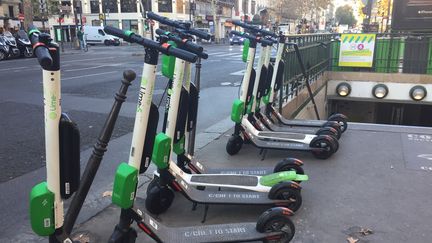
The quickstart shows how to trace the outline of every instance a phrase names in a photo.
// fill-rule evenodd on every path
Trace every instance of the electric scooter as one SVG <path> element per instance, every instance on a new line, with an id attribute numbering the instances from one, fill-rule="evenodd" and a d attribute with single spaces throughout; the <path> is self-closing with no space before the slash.
<path id="1" fill-rule="evenodd" d="M 18 50 L 19 49 L 21 57 L 22 56 L 26 56 L 24 57 L 29 58 L 33 56 L 33 50 L 29 39 L 27 33 L 23 30 L 19 30 L 16 34 L 15 38 L 16 40 Z"/>
<path id="2" fill-rule="evenodd" d="M 272 122 L 274 119 L 281 125 L 306 128 L 313 128 L 318 129 L 322 127 L 329 126 L 337 129 L 340 133 L 344 133 L 348 127 L 347 121 L 348 119 L 345 115 L 338 113 L 333 114 L 328 117 L 327 121 L 315 120 L 293 120 L 285 119 L 278 110 L 274 107 L 276 96 L 282 85 L 283 79 L 283 72 L 285 64 L 282 59 L 282 55 L 286 45 L 284 36 L 281 33 L 278 38 L 278 43 L 277 54 L 272 67 L 273 71 L 269 88 L 267 94 L 264 96 L 263 101 L 266 107 L 266 115 Z M 288 45 L 294 46 L 295 51 L 297 56 L 302 74 L 305 78 L 305 83 L 309 94 L 312 98 L 313 96 L 309 83 L 309 77 L 306 72 L 304 64 L 301 60 L 301 55 L 298 47 L 296 43 L 288 43 Z M 319 120 L 319 116 L 314 99 L 310 99 L 313 101 L 316 116 Z M 335 122 L 340 125 L 336 127 L 329 122 Z"/>
<path id="3" fill-rule="evenodd" d="M 143 151 L 152 150 L 153 146 L 146 146 L 143 138 L 152 135 L 145 133 L 152 105 L 151 103 L 159 52 L 177 57 L 179 65 L 184 62 L 181 58 L 191 62 L 196 62 L 196 55 L 173 47 L 166 43 L 159 43 L 145 39 L 128 31 L 124 32 L 112 27 L 105 27 L 105 32 L 123 39 L 128 42 L 140 44 L 146 48 L 145 61 L 134 129 L 129 163 L 120 163 L 115 178 L 112 199 L 114 203 L 122 208 L 119 222 L 110 238 L 110 242 L 135 242 L 138 233 L 130 226 L 134 221 L 148 235 L 158 242 L 184 242 L 188 241 L 211 242 L 238 241 L 247 241 L 271 239 L 283 239 L 288 242 L 294 235 L 294 227 L 288 216 L 293 213 L 288 209 L 282 208 L 275 208 L 263 214 L 255 229 L 255 225 L 250 223 L 207 226 L 198 227 L 202 234 L 194 234 L 191 227 L 179 228 L 167 228 L 143 211 L 134 208 L 134 204 L 137 186 L 138 175 L 141 165 Z M 278 227 L 272 227 L 270 222 L 276 222 Z M 158 152 L 153 151 L 152 159 L 157 156 Z M 157 138 L 154 146 L 160 147 Z M 161 143 L 171 147 L 169 142 Z M 179 76 L 174 76 L 174 80 L 179 80 Z M 160 40 L 164 41 L 165 37 L 161 36 Z M 218 235 L 228 235 L 227 238 Z"/>
<path id="4" fill-rule="evenodd" d="M 30 223 L 34 232 L 40 236 L 49 236 L 49 243 L 72 242 L 69 236 L 95 175 L 107 147 L 122 104 L 126 98 L 126 93 L 131 81 L 136 77 L 132 71 L 125 71 L 120 90 L 116 95 L 114 103 L 87 164 L 80 182 L 80 158 L 79 131 L 76 125 L 67 114 L 61 112 L 60 52 L 58 44 L 54 43 L 48 34 L 42 34 L 34 27 L 29 30 L 29 36 L 33 46 L 35 55 L 43 70 L 43 84 L 45 131 L 45 137 L 47 180 L 33 187 L 30 194 Z M 65 218 L 64 213 L 63 200 L 69 198 L 74 194 Z"/>
<path id="5" fill-rule="evenodd" d="M 311 151 L 315 157 L 322 159 L 328 158 L 338 150 L 338 143 L 336 139 L 331 136 L 325 135 L 314 135 L 295 133 L 284 133 L 258 130 L 266 127 L 254 117 L 254 111 L 259 108 L 259 102 L 262 97 L 262 93 L 258 92 L 259 80 L 260 74 L 255 74 L 253 67 L 253 63 L 255 55 L 256 44 L 260 42 L 263 48 L 272 44 L 274 42 L 251 34 L 241 33 L 234 31 L 233 34 L 239 34 L 250 41 L 247 59 L 247 68 L 242 82 L 241 97 L 234 102 L 232 109 L 231 119 L 236 123 L 234 133 L 229 140 L 226 147 L 228 154 L 233 155 L 239 152 L 245 140 L 249 141 L 258 148 L 265 149 L 300 150 L 307 151 Z M 260 66 L 265 62 L 263 56 L 258 63 L 258 70 L 261 70 Z"/>
<path id="6" fill-rule="evenodd" d="M 271 117 L 262 113 L 261 114 L 259 102 L 257 103 L 254 113 L 255 118 L 261 122 L 257 124 L 263 132 L 266 130 L 282 132 L 286 132 L 321 135 L 331 135 L 338 139 L 341 137 L 341 131 L 339 123 L 335 121 L 327 121 L 321 128 L 308 127 L 282 126 L 274 123 Z M 275 79 L 278 77 L 282 82 L 282 76 L 284 71 L 284 67 L 274 69 L 272 64 L 270 66 L 270 60 L 272 45 L 267 45 L 263 50 L 259 59 L 262 64 L 258 63 L 258 69 L 256 79 L 255 81 L 258 81 L 258 92 L 263 99 L 258 100 L 266 104 L 268 103 L 268 94 L 272 88 L 270 85 L 276 83 L 271 79 Z M 282 41 L 282 46 L 278 43 L 278 50 L 276 58 L 280 61 L 284 50 L 283 44 L 285 39 L 283 37 L 277 41 L 272 38 L 278 37 L 275 33 L 269 32 L 239 21 L 232 21 L 237 25 L 242 27 L 255 34 L 259 34 L 268 39 L 276 43 Z M 303 62 L 297 47 L 296 52 L 303 75 L 306 77 L 306 74 Z M 317 115 L 319 116 L 317 110 L 313 96 L 311 98 Z"/>

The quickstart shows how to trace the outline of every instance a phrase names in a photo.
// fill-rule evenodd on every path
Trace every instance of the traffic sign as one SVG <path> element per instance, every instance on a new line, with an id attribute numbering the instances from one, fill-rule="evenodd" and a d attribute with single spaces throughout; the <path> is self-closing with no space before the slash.
<path id="1" fill-rule="evenodd" d="M 19 15 L 18 13 L 18 20 L 23 21 L 25 18 L 24 14 L 20 13 Z"/>

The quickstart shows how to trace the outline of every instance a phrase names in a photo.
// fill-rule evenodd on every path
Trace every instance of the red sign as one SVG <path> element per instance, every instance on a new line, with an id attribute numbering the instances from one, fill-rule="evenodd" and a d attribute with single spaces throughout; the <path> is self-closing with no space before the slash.
<path id="1" fill-rule="evenodd" d="M 23 21 L 25 19 L 24 14 L 20 13 L 19 15 L 18 13 L 18 20 Z"/>
<path id="2" fill-rule="evenodd" d="M 58 18 L 57 22 L 60 23 L 64 23 L 64 18 Z"/>
<path id="3" fill-rule="evenodd" d="M 86 17 L 84 16 L 82 16 L 82 21 L 81 19 L 83 25 L 84 24 L 86 23 Z"/>

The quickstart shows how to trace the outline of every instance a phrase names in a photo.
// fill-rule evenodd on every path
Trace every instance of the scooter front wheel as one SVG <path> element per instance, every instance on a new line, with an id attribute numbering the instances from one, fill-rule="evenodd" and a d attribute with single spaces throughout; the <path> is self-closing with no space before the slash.
<path id="1" fill-rule="evenodd" d="M 295 234 L 295 227 L 293 223 L 289 217 L 293 214 L 291 210 L 283 207 L 276 207 L 268 210 L 263 213 L 258 219 L 256 227 L 256 230 L 261 233 L 281 232 L 280 237 L 268 239 L 264 240 L 264 242 L 287 242 L 291 241 Z"/>
<path id="2" fill-rule="evenodd" d="M 340 139 L 341 135 L 337 130 L 331 127 L 323 127 L 319 129 L 318 129 L 316 133 L 314 134 L 319 135 L 327 135 L 332 136 L 336 139 Z"/>
<path id="3" fill-rule="evenodd" d="M 148 192 L 145 204 L 147 211 L 148 211 L 153 214 L 159 214 L 163 213 L 168 210 L 168 209 L 171 205 L 174 199 L 174 193 L 169 187 L 165 186 L 160 186 L 158 185 L 154 187 Z"/>
<path id="4" fill-rule="evenodd" d="M 348 126 L 347 122 L 348 118 L 348 117 L 342 114 L 338 113 L 331 115 L 328 119 L 328 121 L 334 121 L 338 122 L 341 126 L 341 132 L 343 133 L 347 130 Z"/>
<path id="5" fill-rule="evenodd" d="M 270 191 L 268 195 L 269 199 L 276 200 L 283 200 L 287 201 L 286 205 L 283 206 L 285 206 L 291 210 L 295 212 L 296 211 L 301 207 L 302 203 L 302 197 L 300 191 L 301 190 L 297 188 L 293 188 L 289 182 L 282 182 L 273 186 Z"/>
<path id="6" fill-rule="evenodd" d="M 303 165 L 303 162 L 301 160 L 294 158 L 287 158 L 283 160 L 279 162 L 278 162 L 273 171 L 274 173 L 286 171 L 295 171 L 296 173 L 297 174 L 304 175 L 304 170 L 301 166 Z M 294 182 L 301 183 L 301 181 L 300 181 L 296 181 Z"/>
<path id="7" fill-rule="evenodd" d="M 237 135 L 233 134 L 228 141 L 226 146 L 226 150 L 229 155 L 234 155 L 238 153 L 242 147 L 243 143 L 243 140 L 240 135 Z"/>
<path id="8" fill-rule="evenodd" d="M 338 141 L 334 139 L 332 142 L 332 138 L 328 136 L 317 136 L 311 141 L 310 146 L 312 148 L 312 152 L 315 157 L 321 159 L 326 159 L 328 158 L 337 151 L 337 147 L 339 147 L 334 143 Z"/>

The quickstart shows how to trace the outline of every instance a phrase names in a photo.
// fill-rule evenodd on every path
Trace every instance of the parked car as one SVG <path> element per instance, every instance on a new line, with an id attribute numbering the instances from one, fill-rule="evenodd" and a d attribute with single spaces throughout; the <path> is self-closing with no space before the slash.
<path id="1" fill-rule="evenodd" d="M 111 45 L 117 46 L 121 44 L 119 38 L 117 38 L 111 35 L 107 34 L 101 26 L 84 26 L 84 35 L 86 38 L 86 43 L 90 45 L 100 44 L 104 44 L 108 46 Z"/>
<path id="2" fill-rule="evenodd" d="M 230 45 L 239 44 L 237 45 L 242 45 L 244 40 L 244 38 L 239 36 L 234 35 L 230 37 Z"/>

